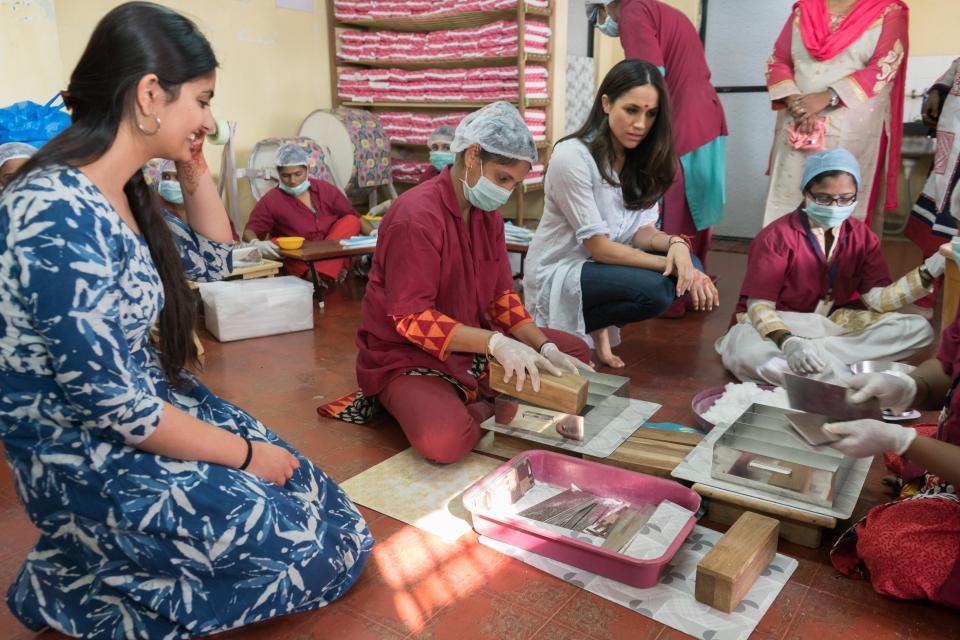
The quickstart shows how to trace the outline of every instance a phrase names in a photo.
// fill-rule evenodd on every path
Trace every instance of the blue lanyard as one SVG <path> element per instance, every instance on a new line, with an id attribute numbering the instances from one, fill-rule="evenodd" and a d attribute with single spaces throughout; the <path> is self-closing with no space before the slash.
<path id="1" fill-rule="evenodd" d="M 813 234 L 806 211 L 802 207 L 799 211 L 799 215 L 801 223 L 804 228 L 807 238 L 820 264 L 824 265 L 828 264 L 827 258 L 824 253 L 824 249 Z M 832 298 L 833 289 L 840 260 L 839 261 L 841 247 L 839 243 L 847 236 L 843 233 L 841 238 L 835 238 L 833 242 L 838 243 L 834 251 L 834 260 L 829 264 L 827 272 L 827 288 L 826 297 Z"/>

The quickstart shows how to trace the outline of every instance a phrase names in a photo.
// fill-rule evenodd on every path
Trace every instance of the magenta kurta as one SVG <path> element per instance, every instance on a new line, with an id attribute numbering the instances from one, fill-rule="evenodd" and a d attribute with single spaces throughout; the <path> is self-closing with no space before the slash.
<path id="1" fill-rule="evenodd" d="M 438 176 L 402 194 L 391 207 L 378 230 L 378 243 L 362 304 L 361 325 L 358 334 L 357 379 L 365 396 L 378 395 L 387 383 L 397 376 L 417 368 L 431 369 L 455 378 L 467 389 L 477 389 L 477 379 L 468 373 L 474 361 L 474 354 L 452 353 L 443 361 L 398 334 L 396 319 L 434 309 L 467 326 L 491 329 L 486 313 L 494 300 L 514 286 L 504 238 L 504 223 L 499 212 L 485 212 L 473 207 L 467 224 L 460 211 L 448 169 L 444 169 Z"/>
<path id="2" fill-rule="evenodd" d="M 833 289 L 834 309 L 855 304 L 858 296 L 876 287 L 884 287 L 892 281 L 877 237 L 865 224 L 851 217 L 844 222 L 838 235 L 838 245 L 828 265 L 823 264 L 810 242 L 798 209 L 766 226 L 751 243 L 746 272 L 736 313 L 745 313 L 747 298 L 775 301 L 777 310 L 809 313 L 815 310 L 818 302 L 826 296 L 828 285 L 828 271 L 836 263 L 836 274 Z"/>
<path id="3" fill-rule="evenodd" d="M 620 12 L 620 39 L 627 58 L 644 60 L 665 69 L 665 79 L 669 91 L 672 114 L 672 124 L 676 155 L 682 156 L 727 133 L 724 113 L 718 96 L 710 81 L 711 74 L 705 59 L 703 47 L 698 34 L 692 23 L 681 11 L 656 0 L 622 0 Z"/>

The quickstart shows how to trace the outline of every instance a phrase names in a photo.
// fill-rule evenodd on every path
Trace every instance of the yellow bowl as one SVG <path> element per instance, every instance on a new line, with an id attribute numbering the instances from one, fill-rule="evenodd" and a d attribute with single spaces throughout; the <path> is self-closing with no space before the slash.
<path id="1" fill-rule="evenodd" d="M 281 249 L 288 250 L 295 250 L 301 248 L 305 239 L 304 237 L 278 237 L 272 239 L 274 243 L 278 245 Z"/>

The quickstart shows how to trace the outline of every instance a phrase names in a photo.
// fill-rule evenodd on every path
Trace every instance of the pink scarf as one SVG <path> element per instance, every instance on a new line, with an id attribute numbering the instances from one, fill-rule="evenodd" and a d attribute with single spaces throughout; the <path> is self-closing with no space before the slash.
<path id="1" fill-rule="evenodd" d="M 900 0 L 860 0 L 843 20 L 836 31 L 830 31 L 831 22 L 827 0 L 800 0 L 793 6 L 800 9 L 799 29 L 806 48 L 811 56 L 820 61 L 832 59 L 856 41 L 883 13 L 886 8 L 892 4 L 899 4 L 906 10 L 906 5 Z"/>

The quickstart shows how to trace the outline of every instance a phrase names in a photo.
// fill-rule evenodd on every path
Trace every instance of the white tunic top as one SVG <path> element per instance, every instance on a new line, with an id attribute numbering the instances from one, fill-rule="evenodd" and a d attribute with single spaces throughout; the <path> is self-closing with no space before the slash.
<path id="1" fill-rule="evenodd" d="M 656 224 L 659 217 L 659 205 L 640 211 L 625 209 L 620 187 L 611 185 L 603 180 L 598 167 L 585 144 L 576 138 L 558 143 L 552 153 L 545 177 L 545 197 L 544 212 L 529 249 L 525 263 L 524 292 L 526 307 L 538 325 L 573 333 L 593 344 L 586 332 L 582 309 L 581 274 L 582 265 L 592 258 L 582 243 L 591 237 L 602 235 L 622 244 L 631 245 L 633 237 L 640 228 Z M 617 336 L 612 334 L 611 343 L 617 344 Z"/>

